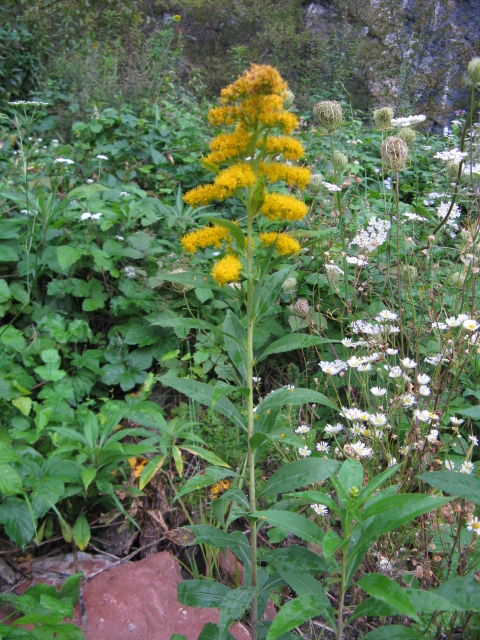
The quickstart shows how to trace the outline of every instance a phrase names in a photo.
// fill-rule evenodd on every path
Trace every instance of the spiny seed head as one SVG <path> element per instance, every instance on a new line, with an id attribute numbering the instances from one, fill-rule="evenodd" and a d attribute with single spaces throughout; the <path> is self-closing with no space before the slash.
<path id="1" fill-rule="evenodd" d="M 303 318 L 307 318 L 309 314 L 309 311 L 310 307 L 308 301 L 304 299 L 300 299 L 295 303 L 294 310 L 294 314 L 298 317 Z"/>
<path id="2" fill-rule="evenodd" d="M 411 148 L 416 139 L 417 135 L 416 131 L 409 127 L 404 127 L 398 132 L 397 136 L 405 142 L 409 148 Z"/>
<path id="3" fill-rule="evenodd" d="M 348 157 L 344 154 L 338 150 L 335 150 L 333 156 L 332 162 L 333 162 L 334 169 L 337 171 L 341 171 L 345 168 L 348 163 Z"/>
<path id="4" fill-rule="evenodd" d="M 297 279 L 293 277 L 288 277 L 284 282 L 282 286 L 284 293 L 289 294 L 293 293 L 295 291 L 297 284 Z"/>
<path id="5" fill-rule="evenodd" d="M 468 75 L 474 84 L 480 83 L 480 58 L 477 57 L 472 59 L 468 65 L 467 70 Z"/>
<path id="6" fill-rule="evenodd" d="M 284 94 L 283 104 L 283 108 L 286 109 L 290 109 L 293 105 L 295 98 L 295 96 L 293 92 L 289 90 L 287 90 Z"/>
<path id="7" fill-rule="evenodd" d="M 451 281 L 452 285 L 458 287 L 462 287 L 464 284 L 466 279 L 466 275 L 462 273 L 458 272 L 451 274 Z"/>
<path id="8" fill-rule="evenodd" d="M 322 187 L 324 181 L 324 177 L 321 173 L 317 173 L 311 175 L 310 181 L 306 188 L 309 193 L 313 195 L 317 195 L 320 191 Z"/>
<path id="9" fill-rule="evenodd" d="M 389 107 L 384 107 L 374 111 L 373 116 L 374 121 L 376 129 L 384 131 L 390 129 L 390 124 L 394 114 L 393 109 Z"/>
<path id="10" fill-rule="evenodd" d="M 408 146 L 403 140 L 398 137 L 388 137 L 381 143 L 381 155 L 385 164 L 393 170 L 398 171 L 404 167 L 408 153 Z"/>
<path id="11" fill-rule="evenodd" d="M 315 104 L 313 110 L 314 116 L 318 124 L 319 124 L 330 134 L 335 132 L 341 125 L 343 121 L 343 111 L 339 101 L 322 101 Z"/>

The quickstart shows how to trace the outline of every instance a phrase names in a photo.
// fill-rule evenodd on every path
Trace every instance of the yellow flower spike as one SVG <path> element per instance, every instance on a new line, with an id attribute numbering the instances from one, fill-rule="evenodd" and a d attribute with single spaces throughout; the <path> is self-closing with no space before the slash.
<path id="1" fill-rule="evenodd" d="M 281 233 L 279 234 L 275 232 L 268 233 L 260 234 L 260 239 L 265 245 L 269 246 L 276 241 L 276 250 L 281 255 L 289 255 L 297 253 L 300 251 L 300 244 L 293 238 L 290 235 Z"/>
<path id="2" fill-rule="evenodd" d="M 286 160 L 296 160 L 301 158 L 304 154 L 303 146 L 300 141 L 288 136 L 269 136 L 265 148 L 263 144 L 261 140 L 257 146 L 260 150 L 264 148 L 269 154 L 276 155 L 282 154 Z"/>
<path id="3" fill-rule="evenodd" d="M 292 221 L 301 220 L 303 219 L 307 212 L 307 206 L 301 201 L 292 196 L 275 193 L 267 193 L 261 209 L 262 214 L 271 219 L 279 219 Z"/>
<path id="4" fill-rule="evenodd" d="M 250 138 L 244 129 L 243 125 L 239 124 L 235 132 L 221 134 L 214 138 L 210 143 L 211 153 L 204 158 L 205 162 L 215 165 L 219 165 L 221 163 L 235 158 L 243 154 L 244 155 Z"/>
<path id="5" fill-rule="evenodd" d="M 295 167 L 290 165 L 279 163 L 274 163 L 268 164 L 264 163 L 260 163 L 259 169 L 259 173 L 266 176 L 271 183 L 281 180 L 286 181 L 291 187 L 295 182 L 301 190 L 306 187 L 310 182 L 311 174 L 307 168 L 301 167 Z"/>
<path id="6" fill-rule="evenodd" d="M 249 165 L 244 163 L 240 163 L 231 166 L 221 171 L 215 178 L 214 183 L 197 187 L 187 192 L 183 198 L 186 203 L 193 207 L 199 206 L 201 204 L 205 205 L 215 200 L 224 200 L 233 195 L 237 189 L 254 185 L 257 179 L 255 174 Z"/>
<path id="7" fill-rule="evenodd" d="M 240 260 L 234 255 L 230 254 L 216 262 L 211 273 L 213 277 L 219 285 L 224 285 L 233 282 L 238 282 L 240 278 L 240 273 L 242 266 Z"/>
<path id="8" fill-rule="evenodd" d="M 213 246 L 218 249 L 222 240 L 230 241 L 230 236 L 227 229 L 218 225 L 214 225 L 213 227 L 206 227 L 202 229 L 199 229 L 186 235 L 181 238 L 181 243 L 184 249 L 190 253 L 194 253 L 199 248 L 204 249 L 209 246 Z"/>

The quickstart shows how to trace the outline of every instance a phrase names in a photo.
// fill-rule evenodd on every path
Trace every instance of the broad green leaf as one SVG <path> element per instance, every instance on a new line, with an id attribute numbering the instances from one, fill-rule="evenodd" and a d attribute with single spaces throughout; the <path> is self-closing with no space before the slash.
<path id="1" fill-rule="evenodd" d="M 347 495 L 348 495 L 351 488 L 356 488 L 360 491 L 363 485 L 363 468 L 360 462 L 349 457 L 341 466 L 338 475 L 338 481 Z"/>
<path id="2" fill-rule="evenodd" d="M 295 513 L 272 510 L 268 510 L 255 512 L 250 515 L 260 520 L 260 522 L 265 521 L 271 524 L 287 531 L 303 540 L 321 544 L 325 533 L 315 524 L 303 516 Z"/>
<path id="3" fill-rule="evenodd" d="M 193 544 L 207 544 L 220 549 L 230 549 L 235 556 L 248 568 L 251 566 L 250 547 L 247 538 L 241 532 L 237 531 L 232 533 L 228 533 L 216 527 L 209 525 L 194 525 L 186 528 L 193 531 L 196 537 Z"/>
<path id="4" fill-rule="evenodd" d="M 389 467 L 387 469 L 378 475 L 373 478 L 368 484 L 368 485 L 361 490 L 358 500 L 360 503 L 365 501 L 379 488 L 380 488 L 382 484 L 398 471 L 402 464 Z"/>
<path id="5" fill-rule="evenodd" d="M 463 409 L 457 409 L 456 412 L 457 413 L 468 418 L 469 418 L 474 421 L 480 421 L 480 405 L 475 405 L 477 406 L 473 406 Z"/>
<path id="6" fill-rule="evenodd" d="M 445 493 L 464 498 L 473 502 L 480 506 L 480 478 L 477 476 L 460 473 L 453 471 L 441 470 L 443 471 L 425 473 L 418 476 L 420 479 Z"/>
<path id="7" fill-rule="evenodd" d="M 6 534 L 20 546 L 23 546 L 29 543 L 35 535 L 35 525 L 27 503 L 23 500 L 10 495 L 0 506 L 0 522 L 4 525 Z"/>
<path id="8" fill-rule="evenodd" d="M 328 562 L 333 558 L 338 548 L 339 548 L 343 541 L 334 530 L 329 530 L 326 534 L 323 540 L 323 551 L 325 559 Z"/>
<path id="9" fill-rule="evenodd" d="M 480 584 L 476 579 L 475 575 L 471 574 L 463 578 L 455 576 L 442 584 L 433 592 L 453 604 L 457 610 L 468 611 L 480 611 Z"/>
<path id="10" fill-rule="evenodd" d="M 87 547 L 91 536 L 90 528 L 88 522 L 86 518 L 83 514 L 80 514 L 77 519 L 73 527 L 72 532 L 73 539 L 77 546 L 82 551 Z"/>
<path id="11" fill-rule="evenodd" d="M 211 485 L 218 481 L 227 477 L 237 476 L 238 474 L 231 470 L 220 467 L 208 467 L 205 471 L 198 474 L 188 480 L 183 486 L 177 494 L 175 500 L 186 494 L 203 488 Z"/>
<path id="12" fill-rule="evenodd" d="M 34 513 L 37 518 L 43 517 L 63 496 L 65 490 L 64 483 L 58 478 L 47 476 L 36 479 L 34 489 L 30 497 L 32 506 Z"/>
<path id="13" fill-rule="evenodd" d="M 250 606 L 255 593 L 255 589 L 251 587 L 243 586 L 229 592 L 224 599 L 220 611 L 219 625 L 220 633 L 220 637 L 224 636 L 230 627 L 231 623 L 239 619 Z"/>
<path id="14" fill-rule="evenodd" d="M 87 490 L 92 481 L 95 479 L 97 473 L 95 468 L 93 467 L 84 467 L 81 472 L 81 475 L 84 486 L 86 490 Z"/>
<path id="15" fill-rule="evenodd" d="M 307 459 L 297 460 L 282 467 L 272 475 L 258 497 L 274 495 L 316 483 L 327 479 L 331 473 L 335 473 L 339 467 L 339 463 L 333 460 L 322 458 L 309 458 Z"/>
<path id="16" fill-rule="evenodd" d="M 283 283 L 293 269 L 293 266 L 281 270 L 259 281 L 254 290 L 252 303 L 253 309 L 253 317 L 258 322 L 269 310 L 279 296 Z"/>
<path id="17" fill-rule="evenodd" d="M 322 614 L 322 610 L 317 599 L 311 595 L 303 595 L 287 602 L 280 610 L 277 614 L 269 629 L 266 640 L 275 640 L 284 633 L 300 625 L 308 620 L 316 617 Z"/>
<path id="18" fill-rule="evenodd" d="M 247 353 L 246 346 L 247 338 L 246 331 L 241 322 L 230 310 L 228 310 L 223 324 L 225 346 L 230 359 L 239 373 L 244 384 L 247 378 L 246 363 Z M 235 339 L 230 338 L 232 335 Z"/>
<path id="19" fill-rule="evenodd" d="M 387 637 L 390 640 L 426 640 L 426 636 L 417 630 L 400 625 L 393 625 L 383 626 L 378 627 L 364 636 L 363 635 L 363 640 L 386 640 Z"/>
<path id="20" fill-rule="evenodd" d="M 0 343 L 6 346 L 11 348 L 16 351 L 21 352 L 25 349 L 26 345 L 26 341 L 24 336 L 22 332 L 12 326 L 8 326 L 8 327 L 0 329 Z"/>
<path id="21" fill-rule="evenodd" d="M 221 414 L 230 419 L 244 430 L 246 429 L 242 416 L 233 404 L 227 398 L 223 398 L 214 404 L 212 398 L 214 388 L 207 384 L 184 378 L 178 378 L 170 375 L 166 375 L 159 378 L 160 382 L 165 385 L 173 388 L 196 401 L 209 407 Z"/>
<path id="22" fill-rule="evenodd" d="M 422 514 L 439 508 L 451 500 L 419 494 L 402 494 L 398 496 L 390 496 L 373 504 L 370 511 L 370 517 L 363 519 L 353 529 L 348 550 L 348 558 L 346 576 L 347 583 L 350 581 L 368 549 L 380 536 L 412 520 Z M 393 498 L 404 498 L 404 500 L 394 501 Z"/>
<path id="23" fill-rule="evenodd" d="M 338 513 L 339 509 L 336 503 L 330 496 L 319 491 L 311 490 L 302 492 L 288 493 L 283 496 L 289 498 L 300 500 L 302 501 L 302 504 L 323 504 L 336 513 Z"/>
<path id="24" fill-rule="evenodd" d="M 17 251 L 12 247 L 5 243 L 0 243 L 0 262 L 18 262 L 19 258 Z"/>
<path id="25" fill-rule="evenodd" d="M 185 605 L 195 607 L 221 608 L 223 602 L 231 590 L 224 585 L 212 580 L 188 580 L 178 584 L 177 592 L 178 602 Z"/>
<path id="26" fill-rule="evenodd" d="M 336 343 L 339 340 L 334 340 L 332 341 L 322 337 L 309 335 L 310 334 L 290 334 L 279 339 L 270 344 L 262 353 L 259 357 L 255 359 L 257 363 L 260 362 L 270 355 L 278 353 L 282 353 L 293 350 L 298 349 L 308 348 L 315 345 Z"/>
<path id="27" fill-rule="evenodd" d="M 396 582 L 385 575 L 372 573 L 364 576 L 357 583 L 365 591 L 379 600 L 395 607 L 401 613 L 420 623 L 420 619 L 406 589 L 402 589 Z"/>
<path id="28" fill-rule="evenodd" d="M 321 393 L 307 389 L 299 388 L 290 389 L 282 388 L 268 395 L 260 404 L 257 410 L 258 415 L 270 410 L 277 408 L 281 408 L 286 405 L 301 405 L 309 403 L 322 404 L 329 407 L 338 413 L 338 408 L 334 403 Z"/>
<path id="29" fill-rule="evenodd" d="M 213 453 L 203 448 L 192 445 L 181 445 L 180 449 L 184 450 L 190 453 L 203 459 L 210 464 L 217 466 L 223 466 L 229 468 L 231 466 L 224 462 L 220 457 Z"/>
<path id="30" fill-rule="evenodd" d="M 7 495 L 13 495 L 23 493 L 23 482 L 21 477 L 14 468 L 7 464 L 0 464 L 0 493 Z"/>
<path id="31" fill-rule="evenodd" d="M 163 281 L 186 284 L 195 287 L 206 287 L 215 290 L 219 290 L 220 287 L 210 274 L 193 271 L 178 272 L 180 273 L 158 272 L 156 278 Z"/>
<path id="32" fill-rule="evenodd" d="M 283 548 L 278 548 L 267 552 L 263 554 L 262 559 L 271 564 L 278 570 L 296 572 L 303 572 L 307 571 L 314 574 L 321 573 L 327 569 L 327 565 L 322 558 L 303 546 L 293 545 L 292 546 Z"/>
<path id="33" fill-rule="evenodd" d="M 165 456 L 158 455 L 160 456 L 156 456 L 149 461 L 142 471 L 139 482 L 139 489 L 142 490 L 150 481 L 153 478 L 163 465 L 165 460 Z"/>
<path id="34" fill-rule="evenodd" d="M 12 404 L 25 416 L 29 416 L 33 404 L 31 398 L 24 396 L 20 396 L 12 400 Z"/>
<path id="35" fill-rule="evenodd" d="M 66 245 L 58 247 L 57 252 L 57 258 L 61 268 L 63 272 L 70 267 L 78 261 L 81 257 L 85 255 L 85 251 L 76 248 L 70 245 Z"/>

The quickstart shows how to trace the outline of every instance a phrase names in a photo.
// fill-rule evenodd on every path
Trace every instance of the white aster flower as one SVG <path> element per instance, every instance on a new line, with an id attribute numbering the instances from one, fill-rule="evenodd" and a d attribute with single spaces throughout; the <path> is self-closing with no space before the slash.
<path id="1" fill-rule="evenodd" d="M 316 450 L 319 452 L 324 453 L 328 453 L 330 448 L 329 444 L 324 441 L 322 441 L 316 444 Z"/>
<path id="2" fill-rule="evenodd" d="M 370 422 L 377 427 L 381 427 L 385 426 L 387 422 L 387 418 L 385 414 L 379 413 L 374 414 L 376 415 L 372 415 L 368 418 Z"/>
<path id="3" fill-rule="evenodd" d="M 343 430 L 344 426 L 340 423 L 338 423 L 335 425 L 326 424 L 324 431 L 329 434 L 333 435 L 338 433 Z"/>
<path id="4" fill-rule="evenodd" d="M 418 384 L 422 385 L 426 385 L 430 383 L 431 379 L 427 374 L 420 374 L 417 376 L 417 380 Z"/>
<path id="5" fill-rule="evenodd" d="M 357 408 L 353 408 L 351 409 L 346 407 L 342 407 L 342 411 L 340 415 L 348 420 L 352 421 L 361 419 L 362 412 L 358 409 Z"/>
<path id="6" fill-rule="evenodd" d="M 373 454 L 373 450 L 369 447 L 368 447 L 362 442 L 356 442 L 351 445 L 351 448 L 358 457 L 364 458 L 371 457 Z"/>
<path id="7" fill-rule="evenodd" d="M 446 330 L 448 327 L 449 326 L 445 323 L 441 322 L 432 322 L 432 329 L 442 330 Z"/>
<path id="8" fill-rule="evenodd" d="M 390 310 L 386 309 L 387 310 L 383 310 L 376 316 L 375 320 L 380 323 L 388 321 L 395 321 L 398 319 L 398 315 Z"/>
<path id="9" fill-rule="evenodd" d="M 474 533 L 478 536 L 480 536 L 480 522 L 478 518 L 479 517 L 474 517 L 468 521 L 467 526 L 468 531 L 470 531 Z"/>
<path id="10" fill-rule="evenodd" d="M 88 212 L 84 212 L 81 216 L 81 219 L 82 221 L 93 218 L 92 217 L 92 214 Z"/>
<path id="11" fill-rule="evenodd" d="M 352 368 L 356 368 L 361 362 L 356 356 L 354 356 L 347 360 L 347 364 Z"/>
<path id="12" fill-rule="evenodd" d="M 387 348 L 386 351 L 387 354 L 390 355 L 394 355 L 398 354 L 398 349 L 391 348 Z"/>
<path id="13" fill-rule="evenodd" d="M 480 325 L 473 319 L 468 319 L 463 322 L 463 326 L 466 330 L 471 331 L 477 331 L 480 327 Z"/>
<path id="14" fill-rule="evenodd" d="M 412 369 L 416 367 L 417 365 L 417 363 L 413 360 L 409 358 L 405 358 L 401 360 L 401 362 L 402 366 L 407 369 Z"/>
<path id="15" fill-rule="evenodd" d="M 349 348 L 354 347 L 354 343 L 352 339 L 350 338 L 343 338 L 341 342 L 344 347 Z"/>
<path id="16" fill-rule="evenodd" d="M 419 389 L 419 391 L 420 395 L 425 396 L 425 397 L 430 396 L 431 390 L 430 392 L 430 388 L 426 385 L 421 385 Z"/>
<path id="17" fill-rule="evenodd" d="M 403 445 L 405 446 L 400 447 L 399 451 L 401 455 L 405 456 L 408 455 L 410 448 L 408 445 Z"/>
<path id="18" fill-rule="evenodd" d="M 319 362 L 319 365 L 323 373 L 330 375 L 337 375 L 343 371 L 348 369 L 348 365 L 344 362 L 338 359 L 332 362 L 322 361 Z"/>
<path id="19" fill-rule="evenodd" d="M 357 436 L 361 435 L 365 432 L 365 428 L 364 426 L 359 424 L 360 423 L 354 423 L 350 430 L 352 433 L 352 434 Z"/>
<path id="20" fill-rule="evenodd" d="M 100 154 L 96 156 L 97 159 L 102 160 L 108 160 L 108 157 L 104 155 Z"/>
<path id="21" fill-rule="evenodd" d="M 469 461 L 465 461 L 461 466 L 459 470 L 461 474 L 467 474 L 469 475 L 473 473 L 474 467 L 473 463 Z"/>
<path id="22" fill-rule="evenodd" d="M 325 505 L 321 504 L 312 504 L 311 507 L 315 513 L 316 515 L 324 517 L 324 516 L 328 515 L 328 509 Z"/>
<path id="23" fill-rule="evenodd" d="M 444 466 L 446 470 L 451 470 L 452 472 L 455 468 L 455 463 L 448 460 L 445 460 L 444 462 Z"/>
<path id="24" fill-rule="evenodd" d="M 432 429 L 429 434 L 428 434 L 426 439 L 432 444 L 438 441 L 438 433 L 439 433 L 437 429 Z"/>
<path id="25" fill-rule="evenodd" d="M 360 363 L 357 368 L 358 371 L 361 372 L 367 372 L 372 370 L 372 365 L 369 363 Z"/>
<path id="26" fill-rule="evenodd" d="M 407 394 L 403 396 L 402 401 L 404 407 L 412 407 L 415 403 L 416 405 L 416 400 L 412 394 Z"/>
<path id="27" fill-rule="evenodd" d="M 375 386 L 370 389 L 370 393 L 375 396 L 380 397 L 386 394 L 387 393 L 387 389 L 378 387 Z"/>
<path id="28" fill-rule="evenodd" d="M 310 432 L 310 428 L 308 425 L 302 424 L 296 430 L 295 428 L 295 433 L 298 434 L 305 434 Z"/>
<path id="29" fill-rule="evenodd" d="M 433 356 L 425 358 L 425 362 L 426 362 L 435 366 L 436 366 L 442 363 L 445 359 L 441 354 L 438 354 Z"/>
<path id="30" fill-rule="evenodd" d="M 304 446 L 306 447 L 300 447 L 298 450 L 300 456 L 303 457 L 308 457 L 311 455 L 311 451 L 308 447 Z"/>
<path id="31" fill-rule="evenodd" d="M 393 467 L 397 465 L 397 461 L 395 457 L 391 457 L 388 462 L 388 467 Z"/>
<path id="32" fill-rule="evenodd" d="M 457 426 L 461 425 L 464 421 L 464 419 L 459 418 L 455 416 L 452 416 L 450 419 L 450 423 L 451 423 L 456 426 Z"/>
<path id="33" fill-rule="evenodd" d="M 473 446 L 478 446 L 478 440 L 477 436 L 473 435 L 469 435 L 468 440 L 473 443 Z"/>

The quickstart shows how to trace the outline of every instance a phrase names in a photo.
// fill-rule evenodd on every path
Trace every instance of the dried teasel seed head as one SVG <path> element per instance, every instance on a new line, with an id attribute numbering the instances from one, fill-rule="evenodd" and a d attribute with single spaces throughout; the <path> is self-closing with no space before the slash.
<path id="1" fill-rule="evenodd" d="M 393 170 L 398 171 L 404 167 L 408 153 L 408 146 L 403 140 L 397 137 L 388 137 L 381 143 L 381 155 L 385 164 Z"/>
<path id="2" fill-rule="evenodd" d="M 335 170 L 340 172 L 344 170 L 348 163 L 348 157 L 344 154 L 338 150 L 335 150 L 333 154 L 333 160 L 332 158 L 333 165 Z"/>
<path id="3" fill-rule="evenodd" d="M 293 92 L 289 90 L 286 90 L 283 97 L 283 108 L 288 110 L 292 107 L 295 99 L 295 96 Z"/>
<path id="4" fill-rule="evenodd" d="M 409 127 L 404 127 L 398 132 L 397 136 L 405 142 L 410 149 L 412 147 L 417 137 L 416 131 Z"/>
<path id="5" fill-rule="evenodd" d="M 474 84 L 480 83 L 480 58 L 477 57 L 472 59 L 468 65 L 467 70 L 468 75 Z"/>
<path id="6" fill-rule="evenodd" d="M 384 107 L 374 111 L 373 116 L 376 130 L 387 130 L 390 128 L 390 124 L 394 114 L 393 109 L 389 107 Z"/>
<path id="7" fill-rule="evenodd" d="M 313 195 L 317 195 L 320 191 L 322 187 L 324 180 L 324 176 L 320 173 L 316 173 L 311 175 L 309 184 L 307 185 L 306 189 L 309 193 Z"/>
<path id="8" fill-rule="evenodd" d="M 343 121 L 343 111 L 339 101 L 321 101 L 314 105 L 313 111 L 315 119 L 329 134 L 334 133 L 341 125 Z"/>
<path id="9" fill-rule="evenodd" d="M 448 178 L 453 181 L 457 179 L 459 170 L 459 165 L 460 163 L 453 160 L 446 163 L 446 169 Z M 462 171 L 463 173 L 463 169 L 462 167 Z"/>
<path id="10" fill-rule="evenodd" d="M 299 299 L 294 306 L 294 314 L 298 317 L 303 318 L 307 318 L 309 314 L 309 311 L 310 307 L 309 302 L 305 299 Z"/>

